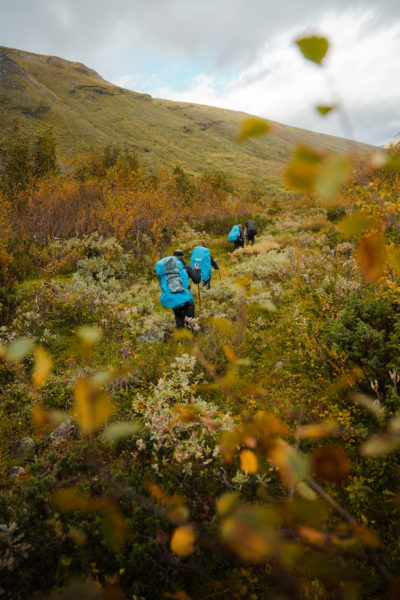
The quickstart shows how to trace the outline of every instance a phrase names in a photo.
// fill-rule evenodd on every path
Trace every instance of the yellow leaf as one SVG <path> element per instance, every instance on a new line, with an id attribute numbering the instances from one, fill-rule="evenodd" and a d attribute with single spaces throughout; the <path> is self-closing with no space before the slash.
<path id="1" fill-rule="evenodd" d="M 223 345 L 223 350 L 228 361 L 232 363 L 236 362 L 237 360 L 237 358 L 235 354 L 230 346 L 226 344 Z"/>
<path id="2" fill-rule="evenodd" d="M 176 554 L 183 557 L 187 556 L 193 552 L 194 548 L 195 537 L 194 532 L 193 526 L 189 524 L 189 525 L 182 526 L 176 529 L 171 539 L 171 550 Z"/>
<path id="3" fill-rule="evenodd" d="M 237 139 L 242 142 L 251 137 L 259 136 L 268 134 L 271 130 L 271 126 L 268 121 L 264 119 L 256 117 L 252 117 L 243 121 L 241 125 L 241 129 Z"/>
<path id="4" fill-rule="evenodd" d="M 52 367 L 52 362 L 51 358 L 45 350 L 41 347 L 37 346 L 34 351 L 34 364 L 32 376 L 33 384 L 38 388 L 44 384 L 48 377 L 51 371 Z"/>
<path id="5" fill-rule="evenodd" d="M 323 37 L 313 36 L 301 38 L 296 40 L 296 44 L 299 46 L 300 50 L 305 58 L 317 64 L 321 65 L 322 61 L 325 56 L 327 52 L 329 47 L 329 43 L 327 39 Z"/>
<path id="6" fill-rule="evenodd" d="M 317 104 L 316 109 L 322 116 L 325 116 L 337 107 L 334 105 L 330 106 L 324 105 L 318 105 Z"/>
<path id="7" fill-rule="evenodd" d="M 225 515 L 233 509 L 237 502 L 239 498 L 238 492 L 226 492 L 219 497 L 216 502 L 217 513 L 221 516 Z"/>
<path id="8" fill-rule="evenodd" d="M 326 535 L 319 531 L 307 526 L 302 526 L 299 530 L 300 537 L 312 543 L 317 545 L 321 545 L 325 544 L 326 540 Z"/>
<path id="9" fill-rule="evenodd" d="M 103 425 L 107 418 L 112 412 L 112 405 L 106 394 L 97 386 L 93 380 L 84 378 L 77 382 L 74 393 L 75 397 L 74 410 L 76 414 L 81 428 L 84 433 L 92 433 L 98 428 Z"/>
<path id="10" fill-rule="evenodd" d="M 36 427 L 41 428 L 42 428 L 49 423 L 49 416 L 47 412 L 39 405 L 34 405 L 32 409 L 32 418 L 34 423 Z"/>
<path id="11" fill-rule="evenodd" d="M 242 470 L 249 473 L 256 473 L 258 470 L 258 463 L 257 456 L 252 451 L 247 449 L 243 449 L 240 453 L 240 465 Z"/>
<path id="12" fill-rule="evenodd" d="M 332 422 L 321 423 L 301 426 L 297 427 L 297 436 L 302 439 L 309 439 L 328 436 L 334 434 L 338 429 L 336 424 Z"/>

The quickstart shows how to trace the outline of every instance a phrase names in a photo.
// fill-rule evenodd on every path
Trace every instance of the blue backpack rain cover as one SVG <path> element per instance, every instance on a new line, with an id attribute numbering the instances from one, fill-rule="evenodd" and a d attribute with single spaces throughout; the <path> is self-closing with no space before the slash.
<path id="1" fill-rule="evenodd" d="M 160 300 L 163 307 L 173 309 L 183 305 L 187 302 L 193 302 L 193 297 L 189 289 L 189 277 L 181 261 L 175 257 L 166 257 L 159 260 L 156 264 L 156 272 L 158 276 L 161 289 L 161 293 Z M 184 290 L 183 292 L 172 292 L 169 287 L 168 282 L 167 275 L 164 264 L 165 260 L 172 258 L 176 261 L 179 270 L 179 274 Z"/>
<path id="2" fill-rule="evenodd" d="M 201 276 L 201 281 L 209 281 L 211 274 L 211 257 L 210 252 L 208 248 L 202 246 L 198 246 L 193 249 L 190 263 L 192 268 L 196 268 L 195 267 L 196 262 L 200 266 Z"/>
<path id="3" fill-rule="evenodd" d="M 239 238 L 240 234 L 240 226 L 238 225 L 234 225 L 231 230 L 228 236 L 228 241 L 233 242 L 234 242 Z"/>

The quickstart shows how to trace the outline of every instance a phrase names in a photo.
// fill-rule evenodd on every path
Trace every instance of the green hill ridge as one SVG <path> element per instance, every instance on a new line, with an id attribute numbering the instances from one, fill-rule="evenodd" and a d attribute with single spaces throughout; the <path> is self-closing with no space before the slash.
<path id="1" fill-rule="evenodd" d="M 134 92 L 105 81 L 98 73 L 82 64 L 51 56 L 41 55 L 0 46 L 0 131 L 4 132 L 14 117 L 18 117 L 23 130 L 30 132 L 49 125 L 53 126 L 59 145 L 59 156 L 67 163 L 80 153 L 112 143 L 117 143 L 136 150 L 144 165 L 157 168 L 177 164 L 193 174 L 217 167 L 236 177 L 259 180 L 276 186 L 280 185 L 282 169 L 289 157 L 294 144 L 300 141 L 336 153 L 350 149 L 360 152 L 368 152 L 375 147 L 340 138 L 296 128 L 273 122 L 273 132 L 266 137 L 251 140 L 239 145 L 235 139 L 246 113 L 197 104 L 154 99 L 148 94 Z"/>

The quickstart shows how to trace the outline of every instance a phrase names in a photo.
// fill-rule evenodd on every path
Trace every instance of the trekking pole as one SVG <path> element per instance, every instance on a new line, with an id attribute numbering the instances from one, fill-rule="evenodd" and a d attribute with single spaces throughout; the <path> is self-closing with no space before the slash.
<path id="1" fill-rule="evenodd" d="M 218 270 L 220 281 L 222 281 L 222 279 L 221 274 L 219 268 Z"/>
<path id="2" fill-rule="evenodd" d="M 200 289 L 200 284 L 197 284 L 198 286 L 199 303 L 199 308 L 201 308 L 201 304 Z"/>

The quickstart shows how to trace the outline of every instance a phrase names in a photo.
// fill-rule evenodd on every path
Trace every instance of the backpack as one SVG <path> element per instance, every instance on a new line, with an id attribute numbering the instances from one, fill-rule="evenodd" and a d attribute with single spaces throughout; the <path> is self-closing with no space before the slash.
<path id="1" fill-rule="evenodd" d="M 228 241 L 233 242 L 237 241 L 240 235 L 240 226 L 238 225 L 234 225 L 228 235 Z"/>
<path id="2" fill-rule="evenodd" d="M 251 220 L 250 220 L 246 222 L 246 228 L 247 234 L 251 234 L 252 236 L 257 234 L 257 230 L 255 225 L 253 221 Z"/>
<path id="3" fill-rule="evenodd" d="M 190 263 L 192 268 L 196 268 L 195 267 L 196 262 L 200 266 L 201 276 L 201 281 L 209 281 L 211 274 L 211 257 L 210 252 L 208 248 L 202 246 L 198 246 L 193 249 Z"/>
<path id="4" fill-rule="evenodd" d="M 158 276 L 161 289 L 161 293 L 160 300 L 163 307 L 173 309 L 182 306 L 187 302 L 193 302 L 193 297 L 189 289 L 189 277 L 181 261 L 175 257 L 170 256 L 160 259 L 156 264 L 156 272 Z"/>

